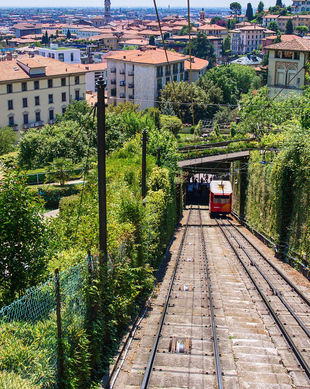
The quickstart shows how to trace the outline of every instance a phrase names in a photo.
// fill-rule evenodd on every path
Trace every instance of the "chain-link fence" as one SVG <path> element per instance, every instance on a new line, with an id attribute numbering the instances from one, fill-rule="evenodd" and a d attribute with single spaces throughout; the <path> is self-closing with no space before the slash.
<path id="1" fill-rule="evenodd" d="M 86 306 L 83 290 L 85 277 L 87 273 L 86 266 L 78 265 L 65 271 L 58 272 L 46 282 L 28 290 L 22 298 L 5 307 L 0 310 L 0 387 L 10 389 L 33 389 L 58 387 L 59 378 L 63 373 L 63 362 L 66 351 L 66 345 L 70 344 L 70 337 L 73 333 L 82 332 L 85 318 Z"/>

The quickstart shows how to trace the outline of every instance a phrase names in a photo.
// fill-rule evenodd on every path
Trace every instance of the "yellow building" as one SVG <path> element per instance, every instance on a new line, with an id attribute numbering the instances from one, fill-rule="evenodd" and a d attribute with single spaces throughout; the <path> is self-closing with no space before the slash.
<path id="1" fill-rule="evenodd" d="M 0 61 L 0 105 L 2 113 L 0 117 L 0 127 L 8 125 L 17 130 L 32 128 L 54 123 L 56 113 L 63 114 L 68 104 L 75 100 L 80 100 L 85 99 L 85 74 L 87 71 L 54 59 L 40 56 L 26 57 L 11 61 Z"/>

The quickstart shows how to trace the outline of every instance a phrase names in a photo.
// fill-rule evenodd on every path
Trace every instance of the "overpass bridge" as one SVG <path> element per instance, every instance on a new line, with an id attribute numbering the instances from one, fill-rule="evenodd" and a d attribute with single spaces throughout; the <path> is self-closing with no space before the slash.
<path id="1" fill-rule="evenodd" d="M 221 174 L 229 173 L 230 169 L 230 163 L 236 160 L 240 160 L 244 162 L 247 162 L 250 154 L 250 150 L 229 153 L 210 156 L 193 158 L 194 159 L 189 159 L 178 162 L 178 167 L 193 174 L 198 173 Z"/>

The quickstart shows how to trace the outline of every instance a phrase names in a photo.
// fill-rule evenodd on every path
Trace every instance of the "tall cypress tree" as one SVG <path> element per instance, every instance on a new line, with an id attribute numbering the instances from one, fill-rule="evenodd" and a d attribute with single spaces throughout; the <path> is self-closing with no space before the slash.
<path id="1" fill-rule="evenodd" d="M 289 19 L 288 20 L 285 27 L 285 34 L 288 35 L 292 35 L 293 33 L 294 28 L 293 27 L 293 23 L 291 18 Z"/>
<path id="2" fill-rule="evenodd" d="M 253 18 L 253 9 L 251 3 L 249 3 L 247 4 L 246 17 L 248 21 L 251 21 Z"/>

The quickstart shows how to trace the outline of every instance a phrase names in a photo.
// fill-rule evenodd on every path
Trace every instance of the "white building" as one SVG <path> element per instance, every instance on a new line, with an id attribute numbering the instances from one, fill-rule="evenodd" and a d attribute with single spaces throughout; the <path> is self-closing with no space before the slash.
<path id="1" fill-rule="evenodd" d="M 247 26 L 238 28 L 231 31 L 231 55 L 243 55 L 252 51 L 257 50 L 259 45 L 262 45 L 262 40 L 267 36 L 275 33 L 262 27 L 255 25 Z"/>
<path id="2" fill-rule="evenodd" d="M 78 65 L 76 66 L 88 72 L 85 74 L 86 90 L 93 93 L 97 91 L 97 89 L 96 85 L 100 76 L 104 78 L 104 80 L 107 80 L 107 65 L 108 64 L 100 62 L 102 63 L 84 64 Z"/>
<path id="3" fill-rule="evenodd" d="M 140 105 L 140 109 L 144 109 L 148 107 L 155 106 L 160 91 L 164 85 L 172 81 L 184 81 L 185 61 L 188 57 L 182 54 L 168 51 L 167 53 L 170 65 L 168 67 L 166 58 L 165 51 L 161 49 L 151 49 L 149 50 L 137 50 L 119 51 L 106 58 L 107 62 L 107 83 L 108 103 L 112 103 L 117 104 L 121 102 L 130 101 Z"/>
<path id="4" fill-rule="evenodd" d="M 16 130 L 27 129 L 33 127 L 39 127 L 45 124 L 54 124 L 56 113 L 61 114 L 64 112 L 68 104 L 75 100 L 85 99 L 85 70 L 72 65 L 61 62 L 51 58 L 39 56 L 21 58 L 15 61 L 0 61 L 0 105 L 2 108 L 0 119 L 0 127 L 8 125 Z"/>
<path id="5" fill-rule="evenodd" d="M 56 60 L 70 64 L 77 64 L 81 63 L 80 50 L 78 49 L 69 48 L 61 47 L 59 48 L 57 44 L 52 44 L 51 43 L 50 48 L 38 48 L 38 52 L 40 56 L 56 59 Z"/>

